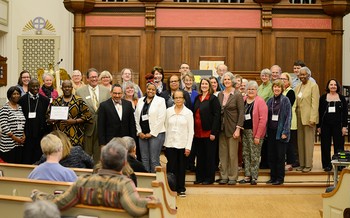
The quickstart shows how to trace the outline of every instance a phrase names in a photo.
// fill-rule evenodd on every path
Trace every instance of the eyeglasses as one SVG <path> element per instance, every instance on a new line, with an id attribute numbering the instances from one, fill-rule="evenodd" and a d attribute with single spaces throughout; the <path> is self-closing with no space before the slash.
<path id="1" fill-rule="evenodd" d="M 286 78 L 280 78 L 280 80 L 289 80 Z"/>
<path id="2" fill-rule="evenodd" d="M 170 83 L 175 83 L 180 81 L 178 80 L 172 80 L 174 81 L 170 81 Z"/>

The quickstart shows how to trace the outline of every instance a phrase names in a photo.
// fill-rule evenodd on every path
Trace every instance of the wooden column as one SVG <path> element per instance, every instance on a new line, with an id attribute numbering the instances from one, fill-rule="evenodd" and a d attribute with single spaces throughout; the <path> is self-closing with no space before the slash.
<path id="1" fill-rule="evenodd" d="M 145 66 L 145 68 L 144 69 L 140 68 L 140 79 L 139 81 L 141 89 L 145 89 L 146 82 L 145 79 L 145 75 L 151 72 L 152 68 L 159 63 L 155 63 L 155 42 L 156 20 L 156 5 L 157 3 L 163 1 L 161 0 L 139 0 L 139 1 L 144 3 L 145 7 L 145 26 L 146 44 L 144 45 L 145 51 L 145 58 L 142 60 L 146 62 L 145 63 L 141 63 L 141 66 Z"/>
<path id="2" fill-rule="evenodd" d="M 350 0 L 321 0 L 323 9 L 326 14 L 332 17 L 332 54 L 329 55 L 328 58 L 332 58 L 334 60 L 330 63 L 335 63 L 330 68 L 331 72 L 330 73 L 333 77 L 339 79 L 337 80 L 342 81 L 342 49 L 343 47 L 342 38 L 344 30 L 343 29 L 343 17 L 350 12 Z"/>
<path id="3" fill-rule="evenodd" d="M 63 2 L 66 9 L 74 14 L 74 25 L 73 29 L 74 35 L 74 53 L 73 55 L 74 59 L 73 61 L 74 69 L 78 69 L 84 72 L 91 66 L 84 66 L 84 62 L 86 62 L 85 58 L 84 57 L 84 52 L 89 51 L 85 49 L 86 42 L 85 35 L 85 14 L 89 12 L 94 8 L 95 0 L 64 0 Z"/>

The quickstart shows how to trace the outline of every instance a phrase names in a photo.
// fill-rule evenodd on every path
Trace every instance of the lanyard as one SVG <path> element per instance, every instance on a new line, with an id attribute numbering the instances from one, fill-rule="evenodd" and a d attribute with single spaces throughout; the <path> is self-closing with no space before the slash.
<path id="1" fill-rule="evenodd" d="M 31 112 L 30 101 L 30 97 L 28 93 L 28 100 L 29 112 Z M 36 105 L 34 111 L 35 112 L 36 112 L 39 100 L 39 96 L 36 100 L 38 101 L 36 101 Z"/>

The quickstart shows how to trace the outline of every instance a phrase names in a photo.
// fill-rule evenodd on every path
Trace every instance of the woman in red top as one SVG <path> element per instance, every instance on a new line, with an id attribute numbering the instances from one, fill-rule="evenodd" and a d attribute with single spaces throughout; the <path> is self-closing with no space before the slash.
<path id="1" fill-rule="evenodd" d="M 194 104 L 194 119 L 195 127 L 194 146 L 196 146 L 197 152 L 197 158 L 196 179 L 195 184 L 199 184 L 208 185 L 213 183 L 215 179 L 215 157 L 217 146 L 214 140 L 218 136 L 220 125 L 220 104 L 217 98 L 213 93 L 213 90 L 209 79 L 203 78 L 200 83 L 198 92 L 199 94 L 196 98 Z"/>

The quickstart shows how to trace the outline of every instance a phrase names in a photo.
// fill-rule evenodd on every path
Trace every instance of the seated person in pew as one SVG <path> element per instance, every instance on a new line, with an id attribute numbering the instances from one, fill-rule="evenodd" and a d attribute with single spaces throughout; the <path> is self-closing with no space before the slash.
<path id="1" fill-rule="evenodd" d="M 60 212 L 55 204 L 49 201 L 41 200 L 38 201 L 30 203 L 26 203 L 25 206 L 23 218 L 61 218 L 61 216 Z"/>
<path id="2" fill-rule="evenodd" d="M 91 169 L 94 167 L 94 163 L 92 157 L 87 154 L 82 148 L 81 146 L 72 146 L 72 145 L 69 139 L 66 134 L 59 130 L 55 130 L 50 133 L 60 138 L 61 141 L 63 145 L 62 159 L 58 162 L 63 166 L 65 167 L 78 168 L 87 168 Z M 39 161 L 38 161 L 34 164 L 38 165 L 45 162 L 46 160 L 46 156 L 47 155 L 43 154 Z"/>
<path id="3" fill-rule="evenodd" d="M 30 173 L 28 177 L 29 179 L 46 180 L 59 181 L 68 182 L 72 182 L 76 181 L 77 177 L 74 171 L 59 164 L 60 159 L 61 161 L 63 146 L 61 140 L 56 136 L 52 134 L 47 134 L 49 135 L 44 136 L 40 143 L 42 151 L 46 156 L 47 159 L 46 162 L 34 168 L 34 170 Z"/>
<path id="4" fill-rule="evenodd" d="M 76 182 L 62 194 L 56 195 L 43 193 L 37 190 L 33 190 L 31 197 L 34 201 L 40 199 L 47 199 L 52 201 L 57 205 L 60 210 L 64 210 L 79 204 L 110 207 L 124 209 L 132 216 L 141 216 L 148 213 L 147 203 L 158 201 L 153 195 L 145 198 L 140 197 L 132 180 L 123 175 L 121 172 L 126 163 L 127 152 L 123 143 L 125 142 L 120 138 L 116 138 L 101 149 L 101 160 L 102 168 L 95 174 L 80 176 Z"/>
<path id="5" fill-rule="evenodd" d="M 136 144 L 135 140 L 131 137 L 127 136 L 125 136 L 121 139 L 125 140 L 126 144 L 126 148 L 128 152 L 127 159 L 127 160 L 134 172 L 146 172 L 147 174 L 147 171 L 142 163 L 138 159 L 137 161 L 136 150 Z"/>
<path id="6" fill-rule="evenodd" d="M 137 188 L 137 178 L 134 172 L 134 171 L 130 165 L 128 161 L 126 161 L 126 163 L 124 167 L 122 169 L 122 174 L 126 176 L 131 179 L 134 183 Z M 116 141 L 121 142 L 125 149 L 127 147 L 126 142 L 125 140 L 119 140 L 123 138 L 117 137 L 115 137 L 110 140 L 110 143 L 115 140 L 118 140 Z M 100 168 L 101 170 L 102 164 L 101 162 L 100 162 L 96 164 L 93 170 L 93 173 L 97 173 Z"/>

